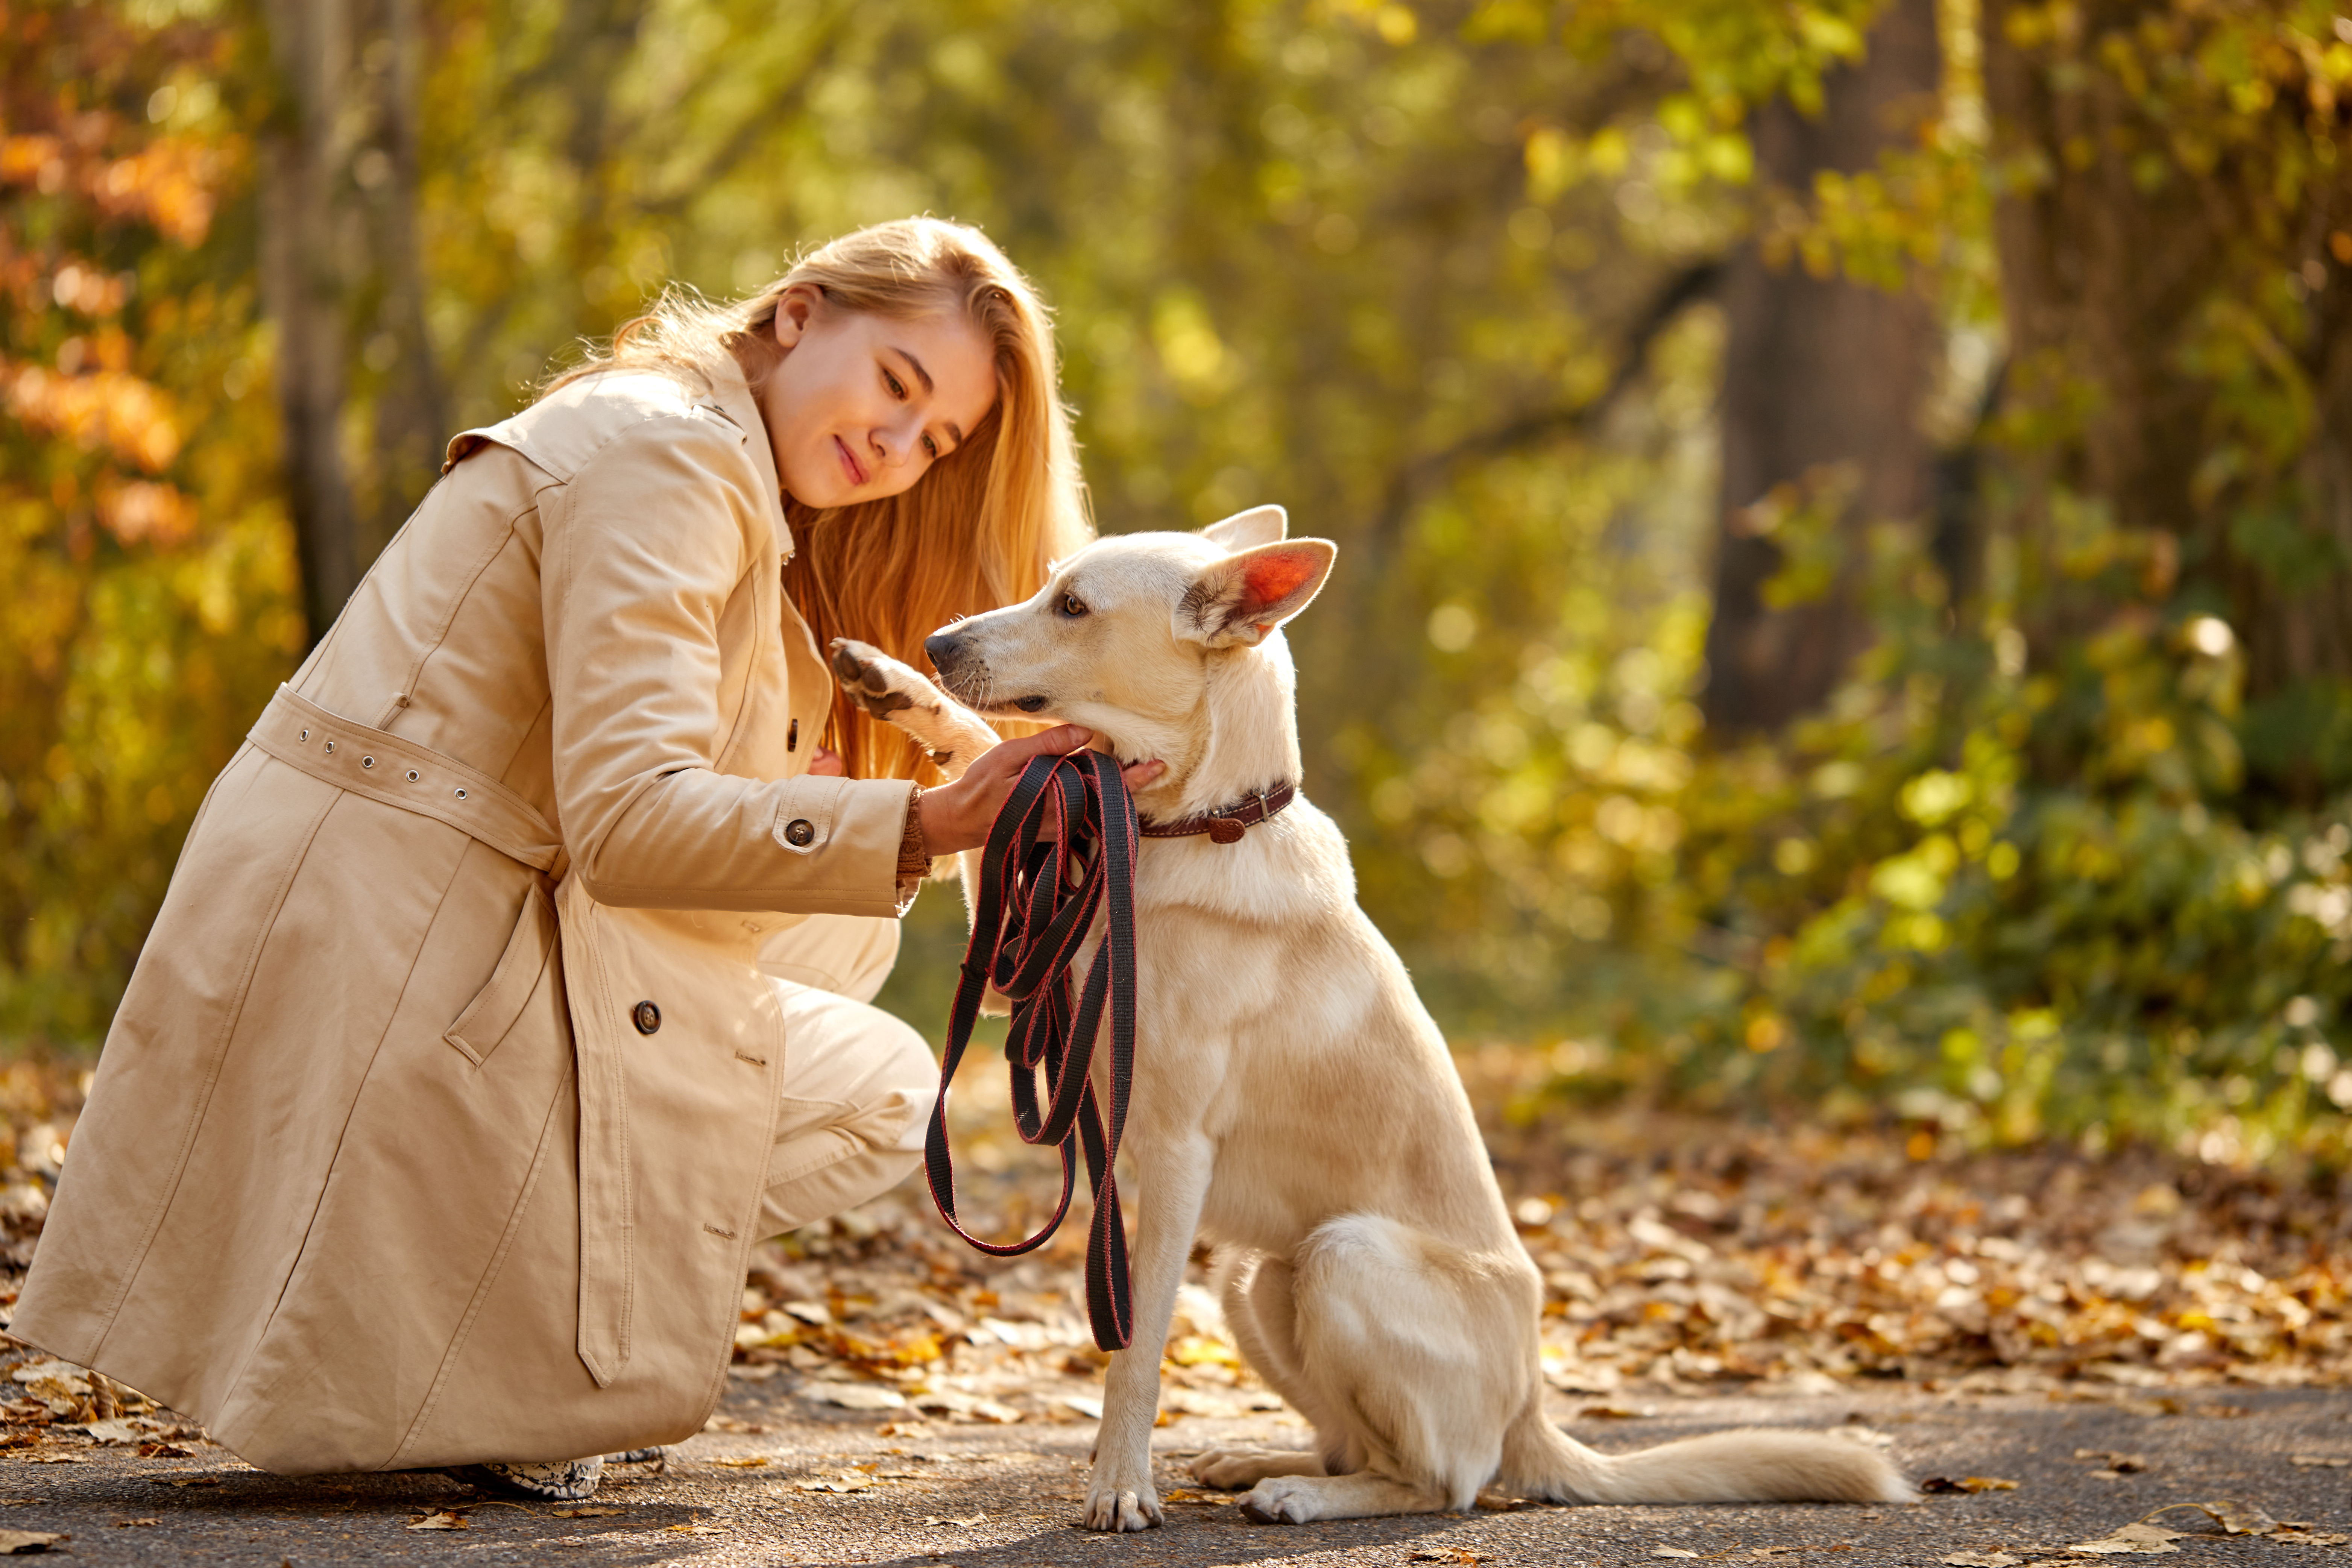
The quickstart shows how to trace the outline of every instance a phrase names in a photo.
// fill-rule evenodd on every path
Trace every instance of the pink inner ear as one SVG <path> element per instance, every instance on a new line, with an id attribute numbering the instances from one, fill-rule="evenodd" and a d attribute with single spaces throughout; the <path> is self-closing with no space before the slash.
<path id="1" fill-rule="evenodd" d="M 1265 605 L 1280 601 L 1305 585 L 1314 575 L 1319 563 L 1309 553 L 1285 551 L 1253 557 L 1245 566 L 1244 576 L 1247 603 L 1254 605 Z"/>

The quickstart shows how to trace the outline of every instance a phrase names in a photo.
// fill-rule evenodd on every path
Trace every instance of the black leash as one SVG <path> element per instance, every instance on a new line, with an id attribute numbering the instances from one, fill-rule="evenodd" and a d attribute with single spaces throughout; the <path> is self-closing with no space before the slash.
<path id="1" fill-rule="evenodd" d="M 1034 757 L 995 819 L 983 856 L 973 927 L 950 1016 L 938 1100 L 927 1135 L 924 1162 L 931 1194 L 949 1227 L 977 1249 L 1003 1258 L 1030 1252 L 1056 1233 L 1072 1199 L 1079 1148 L 1083 1149 L 1096 1203 L 1086 1267 L 1087 1306 L 1095 1342 L 1106 1352 L 1128 1347 L 1134 1330 L 1127 1247 L 1114 1167 L 1129 1098 L 1136 1018 L 1133 876 L 1139 826 L 1117 759 L 1102 752 Z M 1025 1143 L 1059 1146 L 1064 1179 L 1058 1207 L 1041 1231 L 1017 1243 L 997 1244 L 972 1236 L 958 1223 L 946 1115 L 949 1092 L 991 983 L 1014 1005 L 1005 1049 L 1017 1130 Z M 1110 1023 L 1108 1117 L 1105 1121 L 1089 1074 L 1107 1005 Z M 1106 934 L 1081 985 L 1071 985 L 1069 970 L 1097 916 L 1107 906 Z M 1041 1113 L 1037 1078 L 1042 1069 L 1048 1089 Z"/>

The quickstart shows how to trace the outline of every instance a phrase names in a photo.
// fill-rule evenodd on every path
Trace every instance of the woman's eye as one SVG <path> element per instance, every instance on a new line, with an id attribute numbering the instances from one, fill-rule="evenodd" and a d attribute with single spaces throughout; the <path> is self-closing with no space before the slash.
<path id="1" fill-rule="evenodd" d="M 1083 616 L 1088 614 L 1087 606 L 1074 595 L 1066 594 L 1060 603 L 1060 609 L 1065 616 L 1073 618 Z"/>
<path id="2" fill-rule="evenodd" d="M 886 369 L 883 373 L 886 383 L 892 395 L 896 398 L 903 399 L 906 395 L 906 389 L 902 382 L 892 373 Z"/>
<path id="3" fill-rule="evenodd" d="M 926 434 L 922 438 L 922 446 L 928 458 L 936 460 L 940 455 L 938 442 L 935 437 Z"/>

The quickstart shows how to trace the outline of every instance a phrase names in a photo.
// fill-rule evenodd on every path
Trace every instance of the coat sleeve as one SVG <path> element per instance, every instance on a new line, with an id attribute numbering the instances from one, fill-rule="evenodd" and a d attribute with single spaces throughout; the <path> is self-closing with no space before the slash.
<path id="1" fill-rule="evenodd" d="M 547 508 L 541 585 L 551 693 L 554 785 L 564 841 L 584 889 L 604 905 L 878 915 L 898 912 L 896 868 L 912 784 L 815 777 L 768 781 L 718 773 L 716 763 L 734 715 L 721 712 L 720 615 L 766 558 L 766 506 L 735 431 L 713 418 L 682 415 L 646 419 L 609 443 L 576 472 Z"/>

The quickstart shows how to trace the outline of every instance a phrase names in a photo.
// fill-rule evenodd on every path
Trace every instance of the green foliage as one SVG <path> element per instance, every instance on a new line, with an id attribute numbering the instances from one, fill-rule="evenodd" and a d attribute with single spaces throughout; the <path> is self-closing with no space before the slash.
<path id="1" fill-rule="evenodd" d="M 2336 198 L 2352 42 L 2327 7 L 2297 0 L 2175 0 L 2116 20 L 2085 5 L 1945 6 L 1942 110 L 1919 142 L 1798 191 L 1759 187 L 1748 121 L 1771 94 L 1817 107 L 1825 78 L 1865 49 L 1877 2 L 1244 0 L 1174 7 L 1118 0 L 1023 7 L 986 0 L 435 0 L 422 8 L 415 216 L 434 383 L 453 429 L 505 415 L 580 336 L 607 333 L 670 279 L 722 295 L 764 284 L 795 248 L 861 223 L 927 209 L 982 223 L 1054 300 L 1097 514 L 1106 530 L 1189 526 L 1267 499 L 1343 548 L 1332 590 L 1296 627 L 1311 791 L 1351 832 L 1364 899 L 1451 1026 L 1552 1047 L 1578 1082 L 1730 1102 L 1763 1090 L 1917 1114 L 1977 1137 L 2221 1138 L 2223 1150 L 2343 1149 L 2352 721 L 2352 669 L 2288 657 L 2271 623 L 2325 626 L 2347 566 L 2323 469 L 2352 235 Z M 238 6 L 0 2 L 11 40 L 1 130 L 0 560 L 16 591 L 0 642 L 0 1036 L 97 1037 L 201 791 L 299 648 L 256 275 L 251 139 L 276 94 L 257 19 Z M 1927 519 L 1883 519 L 1849 563 L 1851 471 L 1831 466 L 1748 505 L 1742 521 L 1783 550 L 1771 603 L 1806 603 L 1858 564 L 1880 640 L 1825 711 L 1769 743 L 1721 746 L 1699 724 L 1724 317 L 1694 284 L 1750 235 L 1780 264 L 1930 297 L 1949 343 L 1928 424 L 1983 460 L 1979 572 L 1960 574 Z M 2189 191 L 2220 215 L 2206 284 L 2164 321 L 2154 381 L 2194 393 L 2191 419 L 2163 426 L 2075 336 L 2026 334 L 1994 217 L 2105 169 L 2153 205 Z M 2104 131 L 2002 140 L 1986 100 L 1996 66 L 2104 94 Z M 354 342 L 343 430 L 345 468 L 377 484 L 379 407 L 408 384 L 393 336 Z M 2161 507 L 2112 477 L 2116 431 L 2147 427 L 2194 482 Z M 934 892 L 894 995 L 923 996 L 956 927 Z"/>
<path id="2" fill-rule="evenodd" d="M 225 57 L 217 33 L 165 18 L 149 25 L 92 6 L 9 4 L 0 13 L 10 44 L 0 75 L 0 576 L 11 588 L 0 641 L 0 1037 L 87 1040 L 103 1031 L 205 789 L 299 647 L 290 546 L 274 493 L 275 421 L 265 395 L 268 345 L 253 317 L 248 236 L 215 214 L 247 178 L 245 141 L 214 82 Z"/>

